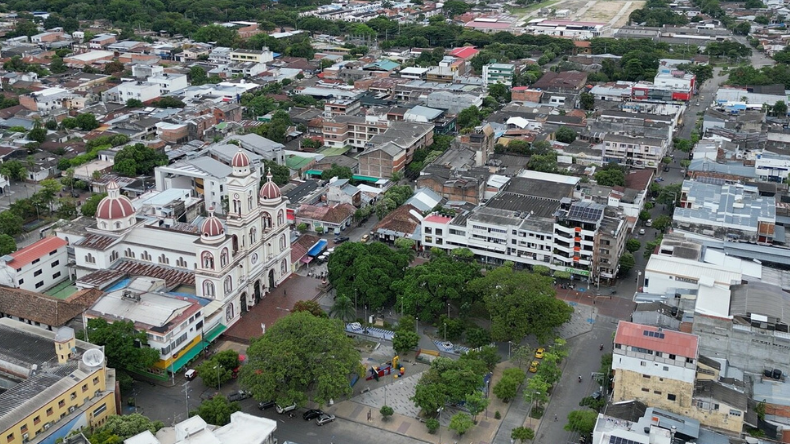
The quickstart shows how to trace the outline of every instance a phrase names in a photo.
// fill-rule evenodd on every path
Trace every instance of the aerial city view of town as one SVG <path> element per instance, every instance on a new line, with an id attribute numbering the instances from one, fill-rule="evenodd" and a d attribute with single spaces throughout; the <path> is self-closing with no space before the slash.
<path id="1" fill-rule="evenodd" d="M 446 0 L 71 0 L 7 0 L 0 10 L 0 444 L 790 444 L 790 363 L 790 54 L 789 7 L 784 0 Z"/>

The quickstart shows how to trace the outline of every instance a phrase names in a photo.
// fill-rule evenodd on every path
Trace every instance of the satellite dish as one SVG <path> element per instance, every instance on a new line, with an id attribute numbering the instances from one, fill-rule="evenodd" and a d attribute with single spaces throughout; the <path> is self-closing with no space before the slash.
<path id="1" fill-rule="evenodd" d="M 97 349 L 91 349 L 86 351 L 83 355 L 82 360 L 84 364 L 90 367 L 96 367 L 102 365 L 104 361 L 104 354 L 101 350 Z"/>

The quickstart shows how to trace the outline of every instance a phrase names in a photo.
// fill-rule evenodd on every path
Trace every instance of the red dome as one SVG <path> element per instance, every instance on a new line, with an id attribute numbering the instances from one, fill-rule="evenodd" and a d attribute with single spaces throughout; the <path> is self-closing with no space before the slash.
<path id="1" fill-rule="evenodd" d="M 259 193 L 259 197 L 266 200 L 277 199 L 281 197 L 281 191 L 279 187 L 273 182 L 271 170 L 268 171 L 267 177 L 267 181 L 261 188 Z"/>
<path id="2" fill-rule="evenodd" d="M 240 168 L 249 167 L 250 163 L 249 157 L 241 149 L 233 156 L 231 164 L 233 168 Z"/>
<path id="3" fill-rule="evenodd" d="M 201 227 L 201 232 L 203 237 L 213 237 L 225 234 L 224 233 L 224 229 L 221 221 L 217 217 L 213 216 L 213 212 L 203 223 Z"/>
<path id="4" fill-rule="evenodd" d="M 114 220 L 115 219 L 124 219 L 136 213 L 130 200 L 126 197 L 121 195 L 116 197 L 107 196 L 101 200 L 97 207 L 96 213 L 96 217 L 100 219 Z"/>

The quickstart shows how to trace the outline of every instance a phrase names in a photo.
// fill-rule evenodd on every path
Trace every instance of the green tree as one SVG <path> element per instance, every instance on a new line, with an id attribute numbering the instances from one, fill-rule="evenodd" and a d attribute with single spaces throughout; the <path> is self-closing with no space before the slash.
<path id="1" fill-rule="evenodd" d="M 195 410 L 190 412 L 190 416 L 200 416 L 203 420 L 212 425 L 221 426 L 228 424 L 231 419 L 231 415 L 236 412 L 241 411 L 241 405 L 237 402 L 229 402 L 225 396 L 221 395 L 217 395 L 210 399 L 205 401 Z"/>
<path id="2" fill-rule="evenodd" d="M 733 33 L 737 35 L 741 35 L 745 36 L 749 34 L 751 30 L 751 24 L 747 21 L 743 21 L 739 23 L 732 29 Z"/>
<path id="3" fill-rule="evenodd" d="M 473 421 L 476 422 L 476 418 L 478 414 L 482 412 L 487 408 L 490 403 L 490 399 L 486 398 L 481 391 L 476 391 L 470 394 L 467 394 L 465 401 L 465 406 L 473 418 Z"/>
<path id="4" fill-rule="evenodd" d="M 555 133 L 555 137 L 557 141 L 564 143 L 571 143 L 576 140 L 577 135 L 576 131 L 572 129 L 565 126 L 561 126 Z"/>
<path id="5" fill-rule="evenodd" d="M 635 260 L 633 254 L 629 252 L 625 252 L 620 256 L 619 263 L 619 273 L 622 275 L 627 275 L 630 270 L 635 266 Z"/>
<path id="6" fill-rule="evenodd" d="M 486 276 L 472 281 L 469 286 L 471 290 L 482 294 L 492 322 L 491 330 L 493 339 L 499 341 L 520 340 L 528 334 L 533 334 L 542 342 L 550 337 L 555 328 L 570 320 L 572 308 L 562 301 L 556 298 L 552 278 L 534 273 L 515 271 L 512 262 L 506 262 L 504 265 L 488 272 Z"/>
<path id="7" fill-rule="evenodd" d="M 536 154 L 531 157 L 527 165 L 528 169 L 541 172 L 554 173 L 557 171 L 557 151 L 551 151 L 544 154 Z"/>
<path id="8" fill-rule="evenodd" d="M 386 420 L 394 414 L 394 409 L 389 406 L 385 405 L 381 407 L 380 412 L 380 413 L 385 421 Z"/>
<path id="9" fill-rule="evenodd" d="M 46 128 L 38 126 L 39 127 L 35 127 L 28 133 L 27 138 L 31 140 L 35 141 L 39 143 L 43 143 L 46 139 L 47 132 Z"/>
<path id="10" fill-rule="evenodd" d="M 646 210 L 642 210 L 638 215 L 639 220 L 643 222 L 644 222 L 650 219 L 651 218 L 651 214 Z"/>
<path id="11" fill-rule="evenodd" d="M 582 109 L 587 110 L 593 110 L 595 105 L 594 95 L 588 92 L 583 92 L 580 96 L 580 102 Z"/>
<path id="12" fill-rule="evenodd" d="M 653 227 L 658 230 L 663 232 L 667 228 L 671 226 L 672 220 L 670 216 L 666 215 L 659 215 L 653 222 Z"/>
<path id="13" fill-rule="evenodd" d="M 526 376 L 524 372 L 518 368 L 509 368 L 504 370 L 500 379 L 494 387 L 493 390 L 494 394 L 500 399 L 505 402 L 509 402 L 509 400 L 514 399 L 517 394 L 518 388 L 523 382 Z"/>
<path id="14" fill-rule="evenodd" d="M 612 187 L 615 186 L 625 186 L 625 172 L 619 167 L 614 168 L 607 168 L 601 169 L 595 173 L 595 179 L 599 185 Z"/>
<path id="15" fill-rule="evenodd" d="M 524 427 L 517 427 L 511 430 L 511 440 L 517 440 L 523 443 L 525 441 L 534 439 L 534 430 L 530 428 Z"/>
<path id="16" fill-rule="evenodd" d="M 108 367 L 127 370 L 144 371 L 148 369 L 159 360 L 159 351 L 148 346 L 147 336 L 145 332 L 135 330 L 134 323 L 127 321 L 118 321 L 110 323 L 101 318 L 88 319 L 87 332 L 87 338 L 91 343 L 105 347 L 105 352 Z"/>
<path id="17" fill-rule="evenodd" d="M 154 434 L 165 426 L 161 421 L 153 421 L 139 413 L 134 413 L 127 415 L 116 415 L 108 417 L 104 425 L 93 431 L 88 437 L 91 444 L 116 444 L 121 443 L 125 440 L 145 431 L 149 431 Z"/>
<path id="18" fill-rule="evenodd" d="M 339 166 L 335 164 L 332 164 L 330 169 L 323 171 L 321 175 L 321 180 L 328 180 L 336 177 L 340 179 L 351 179 L 353 175 L 353 171 L 348 167 L 343 166 Z"/>
<path id="19" fill-rule="evenodd" d="M 57 74 L 65 72 L 69 69 L 64 63 L 62 58 L 56 55 L 52 57 L 49 68 L 52 73 Z"/>
<path id="20" fill-rule="evenodd" d="M 242 386 L 248 388 L 257 400 L 273 399 L 282 404 L 295 402 L 302 406 L 307 400 L 307 393 L 312 394 L 313 401 L 319 404 L 325 404 L 331 399 L 337 399 L 352 394 L 347 377 L 358 369 L 360 357 L 351 340 L 346 337 L 343 323 L 334 319 L 317 317 L 305 312 L 296 312 L 279 320 L 267 330 L 265 335 L 253 340 L 247 351 L 247 364 L 242 368 L 240 381 Z"/>
<path id="21" fill-rule="evenodd" d="M 56 213 L 57 217 L 59 218 L 68 220 L 76 217 L 78 213 L 77 211 L 75 199 L 68 197 L 59 199 L 59 204 Z"/>
<path id="22" fill-rule="evenodd" d="M 222 383 L 224 384 L 232 379 L 232 370 L 236 367 L 227 368 L 221 364 L 214 354 L 211 359 L 204 360 L 196 369 L 203 383 L 207 387 L 219 389 Z"/>
<path id="23" fill-rule="evenodd" d="M 129 177 L 134 177 L 143 174 L 150 174 L 156 166 L 162 166 L 167 164 L 168 158 L 162 151 L 150 148 L 141 143 L 127 146 L 117 153 L 114 160 L 113 170 L 122 175 Z"/>
<path id="24" fill-rule="evenodd" d="M 187 105 L 178 98 L 169 96 L 165 96 L 155 100 L 151 102 L 151 106 L 162 108 L 183 108 Z"/>
<path id="25" fill-rule="evenodd" d="M 461 15 L 468 11 L 472 8 L 472 5 L 460 0 L 448 0 L 443 7 L 443 12 L 447 12 L 448 16 L 452 18 L 456 16 Z"/>
<path id="26" fill-rule="evenodd" d="M 439 429 L 440 425 L 439 421 L 435 418 L 430 418 L 425 421 L 427 429 L 428 429 L 429 433 L 434 434 L 435 434 L 438 429 Z"/>
<path id="27" fill-rule="evenodd" d="M 91 113 L 81 113 L 76 118 L 76 123 L 79 128 L 83 131 L 90 131 L 99 127 L 100 123 L 96 119 L 95 115 Z"/>
<path id="28" fill-rule="evenodd" d="M 202 85 L 208 82 L 208 77 L 206 73 L 205 69 L 200 66 L 192 66 L 188 74 L 188 79 L 192 85 Z"/>
<path id="29" fill-rule="evenodd" d="M 775 103 L 771 108 L 771 113 L 773 116 L 780 117 L 786 117 L 788 108 L 786 103 L 785 102 L 780 100 Z"/>
<path id="30" fill-rule="evenodd" d="M 471 328 L 466 331 L 465 336 L 466 341 L 472 348 L 482 347 L 491 343 L 492 341 L 489 331 L 483 328 Z"/>
<path id="31" fill-rule="evenodd" d="M 519 346 L 513 346 L 511 357 L 511 361 L 517 365 L 519 369 L 526 370 L 533 359 L 534 350 L 527 345 L 523 345 Z"/>
<path id="32" fill-rule="evenodd" d="M 279 186 L 282 186 L 288 183 L 290 179 L 290 171 L 288 167 L 284 165 L 280 165 L 273 161 L 264 160 L 264 166 L 267 172 L 271 172 L 273 182 Z M 261 187 L 267 179 L 263 177 L 261 180 Z"/>
<path id="33" fill-rule="evenodd" d="M 16 242 L 12 236 L 3 232 L 3 234 L 0 234 L 0 256 L 7 255 L 16 251 L 17 249 Z"/>
<path id="34" fill-rule="evenodd" d="M 328 280 L 336 289 L 338 294 L 345 295 L 354 295 L 355 304 L 358 308 L 366 306 L 371 310 L 376 310 L 395 300 L 395 291 L 391 288 L 390 283 L 399 281 L 403 277 L 411 258 L 411 253 L 401 250 L 392 251 L 388 246 L 378 242 L 368 243 L 360 243 L 349 242 L 339 245 L 330 257 L 328 263 Z"/>
<path id="35" fill-rule="evenodd" d="M 639 240 L 635 239 L 628 239 L 626 243 L 626 249 L 629 253 L 633 253 L 637 251 L 641 248 L 641 243 Z"/>
<path id="36" fill-rule="evenodd" d="M 459 412 L 452 416 L 448 428 L 456 432 L 460 436 L 464 435 L 468 431 L 475 425 L 472 419 L 468 413 Z"/>
<path id="37" fill-rule="evenodd" d="M 597 411 L 586 409 L 584 410 L 576 410 L 569 413 L 567 418 L 569 422 L 564 426 L 565 430 L 579 433 L 586 438 L 591 434 L 594 429 L 598 415 Z"/>
<path id="38" fill-rule="evenodd" d="M 392 342 L 393 348 L 397 353 L 402 354 L 410 351 L 417 347 L 419 342 L 419 335 L 412 330 L 398 330 L 393 337 Z"/>
<path id="39" fill-rule="evenodd" d="M 6 235 L 13 236 L 22 233 L 23 229 L 23 218 L 10 210 L 0 212 L 0 232 Z"/>
<path id="40" fill-rule="evenodd" d="M 326 312 L 324 312 L 320 305 L 316 301 L 308 300 L 303 301 L 297 301 L 294 305 L 291 311 L 294 312 L 308 312 L 314 316 L 326 318 L 328 316 Z"/>
<path id="41" fill-rule="evenodd" d="M 103 198 L 108 195 L 105 193 L 101 193 L 99 194 L 95 194 L 89 197 L 83 204 L 80 209 L 83 216 L 89 217 L 93 217 L 95 216 L 98 205 Z"/>
<path id="42" fill-rule="evenodd" d="M 457 116 L 456 120 L 456 124 L 459 129 L 472 128 L 480 124 L 480 113 L 478 108 L 473 105 L 461 111 Z"/>
<path id="43" fill-rule="evenodd" d="M 356 317 L 356 311 L 352 300 L 346 296 L 342 295 L 337 296 L 333 305 L 329 313 L 330 317 L 337 318 L 345 322 L 352 322 Z"/>
<path id="44" fill-rule="evenodd" d="M 551 387 L 551 384 L 544 379 L 541 375 L 536 375 L 529 379 L 528 379 L 526 387 L 524 391 L 524 399 L 529 401 L 530 403 L 534 402 L 535 406 L 538 408 L 547 402 L 549 398 L 548 394 Z M 530 404 L 530 412 L 532 411 L 532 407 Z"/>
<path id="45" fill-rule="evenodd" d="M 37 25 L 33 21 L 27 20 L 18 20 L 14 27 L 14 31 L 10 33 L 7 37 L 27 36 L 29 37 L 39 33 Z"/>
<path id="46" fill-rule="evenodd" d="M 237 33 L 235 29 L 229 28 L 219 25 L 208 25 L 200 28 L 192 34 L 192 38 L 197 41 L 205 43 L 210 42 L 216 42 L 216 46 L 224 46 L 233 47 L 237 36 Z"/>
<path id="47" fill-rule="evenodd" d="M 489 85 L 488 90 L 489 95 L 495 99 L 500 102 L 506 101 L 509 94 L 508 86 L 500 83 L 495 83 L 497 84 Z"/>
<path id="48" fill-rule="evenodd" d="M 126 107 L 131 108 L 139 108 L 143 106 L 143 103 L 138 99 L 128 99 L 125 104 Z"/>
<path id="49" fill-rule="evenodd" d="M 21 181 L 25 180 L 27 174 L 27 170 L 21 162 L 17 160 L 11 160 L 0 164 L 0 173 L 9 177 L 9 179 L 17 181 Z"/>

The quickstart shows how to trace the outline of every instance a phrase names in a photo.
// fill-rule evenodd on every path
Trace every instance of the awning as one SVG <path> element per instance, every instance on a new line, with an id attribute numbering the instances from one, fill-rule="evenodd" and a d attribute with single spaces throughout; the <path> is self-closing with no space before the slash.
<path id="1" fill-rule="evenodd" d="M 177 372 L 196 356 L 203 351 L 205 342 L 201 341 L 198 345 L 194 346 L 189 350 L 180 356 L 167 370 L 168 370 L 174 373 Z"/>
<path id="2" fill-rule="evenodd" d="M 313 260 L 313 257 L 307 256 L 305 256 L 300 259 L 300 261 L 301 263 L 308 264 Z"/>
<path id="3" fill-rule="evenodd" d="M 329 242 L 325 239 L 320 239 L 319 241 L 308 250 L 308 255 L 311 256 L 317 256 L 323 252 L 323 251 L 326 247 L 328 243 Z"/>
<path id="4" fill-rule="evenodd" d="M 375 183 L 379 181 L 380 179 L 375 177 L 358 175 L 353 175 L 352 178 L 354 180 Z"/>
<path id="5" fill-rule="evenodd" d="M 204 344 L 210 343 L 226 330 L 227 326 L 223 324 L 219 324 L 207 333 L 204 336 Z"/>
<path id="6" fill-rule="evenodd" d="M 306 175 L 311 176 L 321 176 L 323 172 L 322 170 L 318 170 L 310 169 L 305 172 Z"/>

